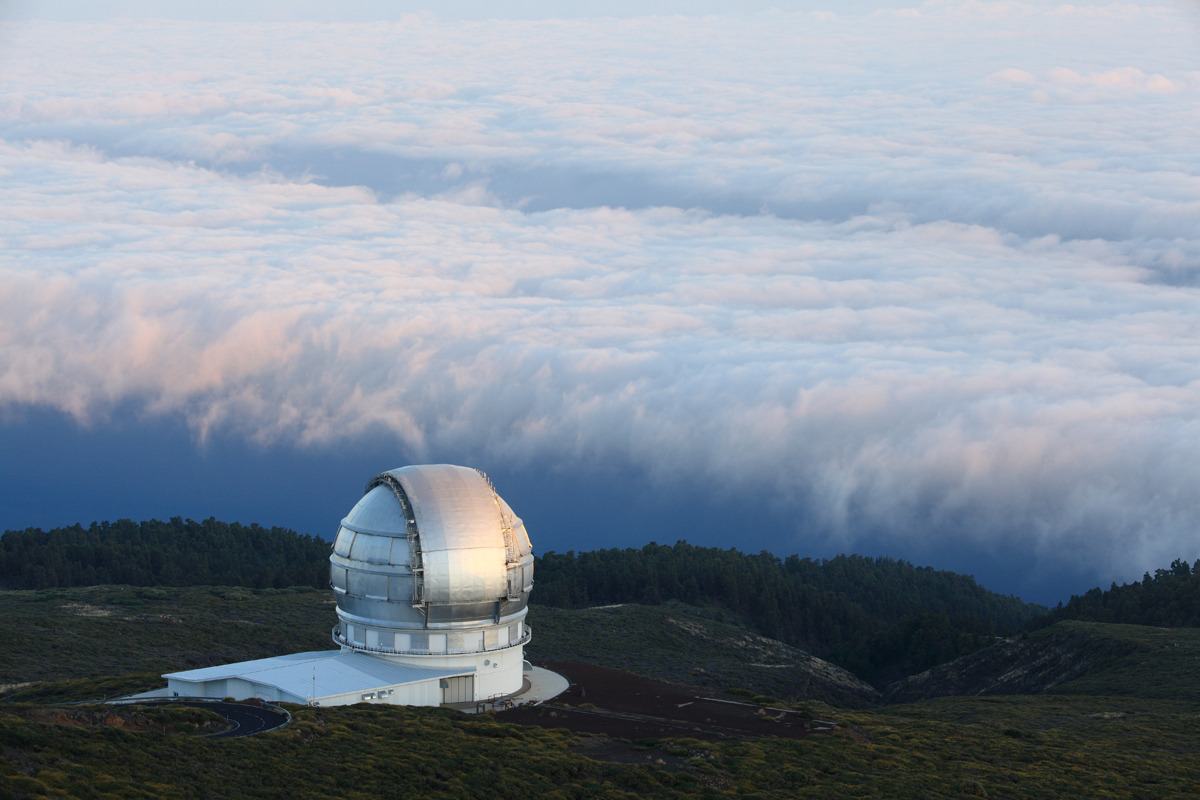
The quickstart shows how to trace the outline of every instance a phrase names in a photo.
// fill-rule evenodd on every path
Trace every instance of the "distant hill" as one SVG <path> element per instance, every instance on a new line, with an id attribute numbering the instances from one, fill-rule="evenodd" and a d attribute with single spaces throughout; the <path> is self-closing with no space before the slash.
<path id="1" fill-rule="evenodd" d="M 1200 702 L 1200 688 L 1195 681 L 1196 667 L 1200 662 L 1200 628 L 1170 628 L 1071 621 L 1064 621 L 1030 634 L 1017 636 L 888 686 L 884 700 L 889 703 L 908 702 L 948 696 L 1056 694 L 1135 697 Z"/>
<path id="2" fill-rule="evenodd" d="M 140 586 L 188 586 L 213 585 L 270 588 L 297 586 L 328 587 L 328 542 L 284 528 L 221 522 L 212 518 L 199 522 L 175 517 L 167 522 L 152 520 L 136 523 L 127 519 L 51 529 L 47 532 L 36 528 L 6 531 L 0 539 L 0 588 L 30 589 L 117 584 Z"/>
<path id="3" fill-rule="evenodd" d="M 651 543 L 643 548 L 545 554 L 535 562 L 535 602 L 544 607 L 576 608 L 628 602 L 654 605 L 673 599 L 692 606 L 713 606 L 728 610 L 759 635 L 811 651 L 878 686 L 976 650 L 1023 627 L 1047 609 L 986 590 L 971 577 L 891 559 L 841 555 L 828 561 L 697 547 L 681 541 L 670 547 Z M 238 586 L 255 589 L 295 586 L 328 587 L 328 543 L 282 528 L 174 518 L 166 522 L 121 520 L 43 530 L 7 531 L 0 539 L 0 589 L 38 589 L 108 585 L 157 586 Z"/>
<path id="4" fill-rule="evenodd" d="M 651 544 L 642 548 L 543 555 L 537 564 L 535 597 L 538 604 L 566 608 L 630 602 L 653 604 L 675 599 L 691 605 L 716 605 L 729 610 L 760 634 L 809 650 L 878 685 L 974 651 L 1020 629 L 1047 609 L 981 588 L 973 577 L 919 566 L 895 559 L 843 555 L 825 561 L 790 556 L 783 560 L 767 552 L 754 555 L 678 542 L 673 546 Z"/>
<path id="5" fill-rule="evenodd" d="M 1153 575 L 1145 573 L 1141 581 L 1118 586 L 1114 582 L 1109 590 L 1103 591 L 1097 587 L 1082 595 L 1072 596 L 1069 601 L 1032 622 L 1029 628 L 1034 629 L 1047 626 L 1063 620 L 1073 620 L 1173 627 L 1200 627 L 1200 559 L 1192 565 L 1181 559 L 1176 559 L 1168 569 L 1157 569 Z"/>

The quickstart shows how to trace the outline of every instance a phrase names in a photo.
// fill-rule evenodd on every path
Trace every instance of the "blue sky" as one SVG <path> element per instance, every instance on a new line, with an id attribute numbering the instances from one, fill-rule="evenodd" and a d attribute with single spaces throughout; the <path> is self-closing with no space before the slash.
<path id="1" fill-rule="evenodd" d="M 816 556 L 863 551 L 971 573 L 992 588 L 1045 602 L 1200 554 L 1197 447 L 1200 442 L 1200 150 L 1200 15 L 1193 4 L 967 3 L 660 4 L 651 15 L 633 4 L 510 4 L 502 20 L 485 4 L 301 4 L 8 3 L 0 20 L 0 442 L 6 455 L 2 527 L 48 526 L 122 517 L 217 516 L 329 535 L 371 474 L 406 463 L 451 462 L 483 467 L 527 524 L 539 552 L 674 541 Z"/>

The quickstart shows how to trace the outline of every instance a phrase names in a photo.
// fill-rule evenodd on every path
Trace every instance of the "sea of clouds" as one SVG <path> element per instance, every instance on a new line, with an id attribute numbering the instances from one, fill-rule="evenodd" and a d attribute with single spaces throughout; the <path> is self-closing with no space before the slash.
<path id="1" fill-rule="evenodd" d="M 511 20 L 443 20 L 425 13 L 382 22 L 8 21 L 0 39 L 0 408 L 53 407 L 95 426 L 119 405 L 186 419 L 198 443 L 217 433 L 301 447 L 374 434 L 397 436 L 412 454 L 443 461 L 481 452 L 519 464 L 633 464 L 663 484 L 702 480 L 749 501 L 795 511 L 795 529 L 779 531 L 779 552 L 794 552 L 807 537 L 853 549 L 858 538 L 1027 554 L 1032 565 L 1081 560 L 1101 575 L 1125 580 L 1200 550 L 1200 287 L 1200 16 L 1186 5 L 966 2 L 877 11 Z"/>

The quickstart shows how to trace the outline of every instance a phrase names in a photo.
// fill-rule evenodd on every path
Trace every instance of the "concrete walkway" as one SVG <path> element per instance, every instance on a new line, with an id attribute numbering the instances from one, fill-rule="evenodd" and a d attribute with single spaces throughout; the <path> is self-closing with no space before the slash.
<path id="1" fill-rule="evenodd" d="M 523 687 L 518 693 L 492 701 L 485 701 L 447 705 L 443 706 L 467 713 L 477 713 L 545 702 L 563 693 L 569 688 L 570 682 L 560 674 L 538 667 L 533 667 L 524 671 Z"/>
<path id="2" fill-rule="evenodd" d="M 565 692 L 570 686 L 569 680 L 562 675 L 540 667 L 533 667 L 531 671 L 525 673 L 530 687 L 514 699 L 514 704 L 539 703 L 547 701 Z"/>

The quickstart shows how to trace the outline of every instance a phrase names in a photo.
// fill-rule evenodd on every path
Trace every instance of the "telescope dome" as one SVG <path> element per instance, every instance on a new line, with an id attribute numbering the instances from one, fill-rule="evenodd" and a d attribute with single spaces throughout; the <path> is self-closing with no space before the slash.
<path id="1" fill-rule="evenodd" d="M 479 470 L 445 464 L 402 467 L 379 474 L 367 484 L 364 495 L 342 520 L 329 562 L 339 621 L 333 639 L 344 648 L 400 657 L 484 654 L 516 648 L 518 662 L 523 644 L 529 640 L 529 629 L 523 622 L 533 581 L 533 553 L 524 525 Z M 502 659 L 489 657 L 485 666 L 494 668 Z"/>
<path id="2" fill-rule="evenodd" d="M 329 561 L 338 621 L 331 634 L 340 650 L 305 652 L 165 674 L 172 697 L 260 697 L 267 700 L 322 705 L 349 705 L 362 702 L 481 709 L 481 704 L 531 691 L 523 649 L 532 636 L 524 621 L 533 580 L 533 554 L 525 528 L 482 472 L 450 464 L 402 467 L 376 475 L 340 524 Z M 559 692 L 567 687 L 567 680 L 559 678 Z"/>

